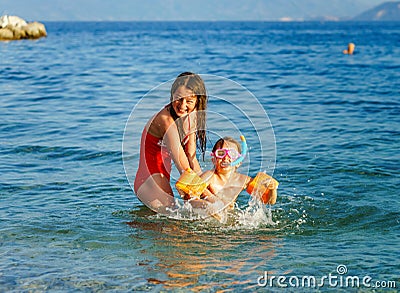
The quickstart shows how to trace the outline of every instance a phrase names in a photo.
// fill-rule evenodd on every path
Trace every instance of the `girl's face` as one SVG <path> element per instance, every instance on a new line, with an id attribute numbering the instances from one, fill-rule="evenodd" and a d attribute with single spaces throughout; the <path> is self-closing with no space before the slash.
<path id="1" fill-rule="evenodd" d="M 172 106 L 176 113 L 178 117 L 182 117 L 194 111 L 196 107 L 197 101 L 197 97 L 193 92 L 193 91 L 184 86 L 181 86 L 177 88 L 177 90 L 173 93 L 172 102 Z"/>
<path id="2" fill-rule="evenodd" d="M 214 155 L 213 158 L 214 165 L 215 167 L 215 171 L 218 173 L 225 173 L 233 171 L 238 167 L 234 166 L 230 166 L 231 162 L 235 160 L 235 158 L 231 158 L 227 153 L 223 158 L 219 158 Z M 225 149 L 232 150 L 231 152 L 232 154 L 237 153 L 238 155 L 239 151 L 236 145 L 237 144 L 227 142 L 223 142 L 225 143 L 221 146 L 217 148 L 220 149 Z"/>

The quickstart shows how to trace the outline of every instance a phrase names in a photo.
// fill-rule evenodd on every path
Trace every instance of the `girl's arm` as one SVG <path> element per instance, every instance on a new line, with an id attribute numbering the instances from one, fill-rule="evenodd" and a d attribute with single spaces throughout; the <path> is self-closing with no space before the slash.
<path id="1" fill-rule="evenodd" d="M 188 142 L 186 146 L 185 152 L 187 156 L 190 166 L 197 174 L 201 173 L 201 168 L 199 163 L 197 159 L 196 152 L 196 134 L 197 133 L 193 132 L 189 134 L 189 138 Z"/>
<path id="2" fill-rule="evenodd" d="M 188 141 L 186 145 L 185 146 L 185 150 L 190 166 L 194 171 L 200 175 L 201 171 L 201 168 L 199 163 L 197 159 L 196 152 L 197 148 L 196 133 L 197 129 L 196 124 L 197 126 L 197 120 L 196 111 L 194 111 L 187 116 L 187 118 L 184 123 L 186 127 L 186 133 L 188 133 Z"/>
<path id="3" fill-rule="evenodd" d="M 253 178 L 246 175 L 243 176 L 245 176 L 244 179 L 244 183 L 243 190 L 247 189 L 248 185 L 253 179 Z"/>
<path id="4" fill-rule="evenodd" d="M 214 189 L 210 183 L 214 174 L 214 172 L 210 170 L 207 170 L 209 171 L 205 171 L 202 175 L 199 176 L 206 182 L 207 182 L 207 188 L 206 188 L 201 196 L 201 198 L 209 202 L 214 203 L 217 199 L 216 193 Z"/>
<path id="5" fill-rule="evenodd" d="M 167 147 L 170 152 L 171 157 L 174 162 L 175 165 L 180 173 L 181 174 L 187 169 L 192 166 L 190 166 L 188 158 L 180 142 L 180 139 L 178 131 L 176 124 L 172 121 L 172 122 L 165 133 L 164 138 L 165 143 Z"/>

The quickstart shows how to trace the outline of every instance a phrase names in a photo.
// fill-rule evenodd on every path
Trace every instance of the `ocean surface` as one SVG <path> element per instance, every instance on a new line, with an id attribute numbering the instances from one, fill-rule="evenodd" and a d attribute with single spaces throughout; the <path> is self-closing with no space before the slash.
<path id="1" fill-rule="evenodd" d="M 400 172 L 400 23 L 278 23 L 245 22 L 45 22 L 49 37 L 34 41 L 0 42 L 0 292 L 105 292 L 109 291 L 178 292 L 263 292 L 311 288 L 315 291 L 333 290 L 379 291 L 384 287 L 393 292 L 400 289 L 400 204 L 398 191 Z M 137 199 L 130 186 L 138 156 L 138 137 L 130 135 L 129 128 L 140 133 L 146 120 L 169 101 L 168 90 L 171 80 L 184 70 L 203 74 L 210 95 L 208 127 L 210 151 L 216 136 L 245 134 L 249 142 L 249 157 L 238 170 L 253 176 L 260 169 L 271 173 L 280 183 L 277 204 L 271 207 L 253 208 L 246 192 L 240 193 L 237 207 L 226 223 L 220 223 L 214 219 L 180 220 L 154 214 Z M 355 55 L 341 54 L 349 42 L 356 43 Z M 129 143 L 129 154 L 123 156 L 123 143 Z M 207 157 L 202 167 L 211 167 Z"/>

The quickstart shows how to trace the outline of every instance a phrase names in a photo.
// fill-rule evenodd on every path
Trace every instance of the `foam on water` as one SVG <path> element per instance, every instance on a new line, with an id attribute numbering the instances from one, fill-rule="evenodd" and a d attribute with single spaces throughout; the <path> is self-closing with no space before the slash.
<path id="1" fill-rule="evenodd" d="M 271 206 L 265 204 L 256 197 L 250 196 L 248 202 L 245 206 L 239 207 L 238 202 L 228 206 L 221 201 L 216 202 L 207 206 L 207 208 L 194 208 L 190 203 L 190 201 L 184 201 L 176 200 L 176 206 L 173 208 L 167 208 L 168 214 L 156 214 L 156 218 L 161 219 L 166 217 L 174 221 L 184 221 L 205 222 L 211 224 L 210 229 L 217 229 L 219 227 L 224 230 L 250 230 L 262 227 L 273 227 L 277 224 L 272 220 L 272 210 Z M 153 218 L 154 214 L 149 216 Z"/>

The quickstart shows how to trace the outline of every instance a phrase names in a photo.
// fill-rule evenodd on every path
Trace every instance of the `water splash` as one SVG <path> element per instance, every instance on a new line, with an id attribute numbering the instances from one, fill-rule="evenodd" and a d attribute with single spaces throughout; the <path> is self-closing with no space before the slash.
<path id="1" fill-rule="evenodd" d="M 175 220 L 203 221 L 214 227 L 219 226 L 224 228 L 237 229 L 255 229 L 267 226 L 275 226 L 276 224 L 272 218 L 272 211 L 270 206 L 265 204 L 257 197 L 250 196 L 246 207 L 241 207 L 236 203 L 227 206 L 221 201 L 210 204 L 205 208 L 194 208 L 190 202 L 190 201 L 179 202 L 177 199 L 175 207 L 168 210 L 168 218 Z M 158 215 L 159 217 L 163 217 L 162 215 Z"/>
<path id="2" fill-rule="evenodd" d="M 203 207 L 197 207 L 193 206 L 191 201 L 181 201 L 175 198 L 175 206 L 171 208 L 167 208 L 168 217 L 175 220 L 200 220 L 212 217 L 219 220 L 221 222 L 220 218 L 223 216 L 224 211 L 226 208 L 226 204 L 221 201 L 218 201 L 214 203 L 206 203 L 205 201 Z"/>
<path id="3" fill-rule="evenodd" d="M 249 201 L 249 205 L 243 210 L 239 208 L 238 209 L 239 214 L 238 221 L 239 226 L 249 228 L 257 228 L 261 226 L 269 225 L 276 225 L 272 218 L 272 214 L 271 207 L 264 204 L 262 202 L 259 198 L 251 196 Z"/>

